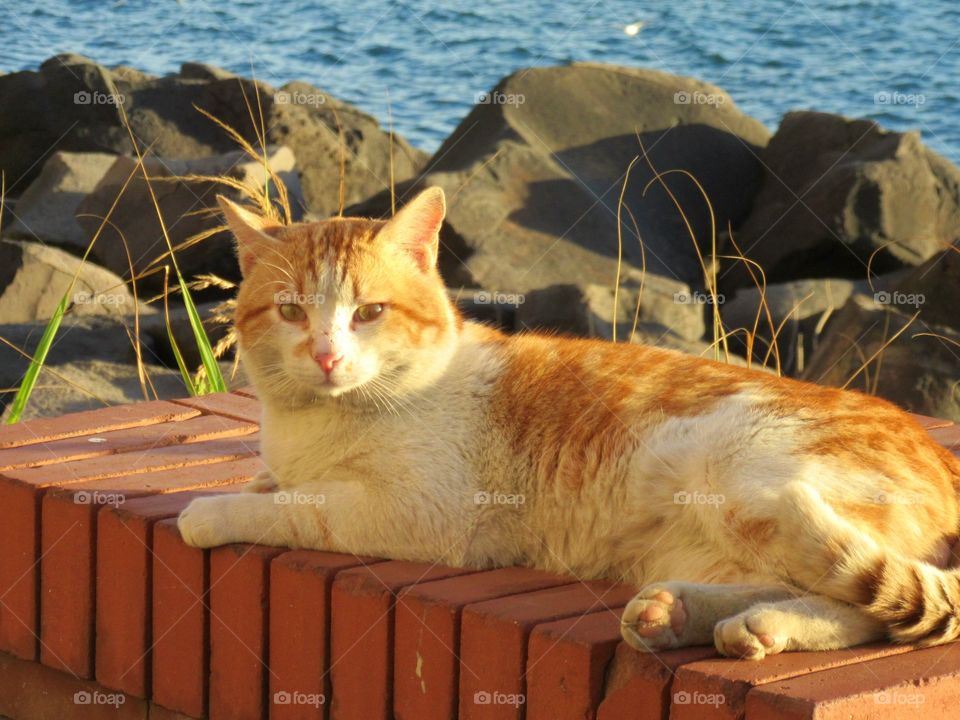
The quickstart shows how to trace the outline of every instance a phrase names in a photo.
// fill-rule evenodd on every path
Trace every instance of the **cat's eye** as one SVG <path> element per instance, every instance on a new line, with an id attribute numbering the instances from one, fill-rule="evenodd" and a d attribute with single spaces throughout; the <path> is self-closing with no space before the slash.
<path id="1" fill-rule="evenodd" d="M 359 306 L 354 314 L 354 319 L 358 322 L 371 322 L 381 316 L 385 308 L 382 303 L 372 303 Z"/>
<path id="2" fill-rule="evenodd" d="M 292 322 L 301 322 L 306 319 L 306 315 L 303 309 L 298 305 L 290 303 L 280 304 L 279 309 L 280 315 L 286 320 Z"/>

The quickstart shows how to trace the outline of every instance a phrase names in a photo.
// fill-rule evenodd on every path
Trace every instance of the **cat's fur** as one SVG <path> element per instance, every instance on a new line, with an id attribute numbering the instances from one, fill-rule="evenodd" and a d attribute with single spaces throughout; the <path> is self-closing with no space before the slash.
<path id="1" fill-rule="evenodd" d="M 238 243 L 243 276 L 236 318 L 244 364 L 263 405 L 262 455 L 268 469 L 244 493 L 195 500 L 178 520 L 185 541 L 203 547 L 242 541 L 474 567 L 525 565 L 583 578 L 611 578 L 644 587 L 623 614 L 623 637 L 637 648 L 650 650 L 714 642 L 723 654 L 755 658 L 785 650 L 838 648 L 888 636 L 902 642 L 940 643 L 960 636 L 960 572 L 950 569 L 951 546 L 957 534 L 960 464 L 903 411 L 877 398 L 783 379 L 658 348 L 532 335 L 509 336 L 461 318 L 449 301 L 436 267 L 438 233 L 445 211 L 442 191 L 429 188 L 388 221 L 340 218 L 288 227 L 277 226 L 223 199 L 221 204 Z M 353 315 L 358 304 L 384 303 L 381 317 L 361 324 Z M 291 323 L 277 309 L 294 295 L 306 317 Z M 319 358 L 337 357 L 328 382 Z"/>

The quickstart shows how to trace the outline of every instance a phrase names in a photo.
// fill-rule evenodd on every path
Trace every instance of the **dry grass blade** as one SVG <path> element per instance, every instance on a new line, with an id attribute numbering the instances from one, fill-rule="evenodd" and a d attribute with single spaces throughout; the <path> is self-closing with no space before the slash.
<path id="1" fill-rule="evenodd" d="M 639 154 L 631 160 L 624 175 L 624 179 L 618 200 L 616 217 L 617 219 L 617 243 L 618 247 L 617 256 L 617 267 L 614 288 L 612 318 L 612 341 L 617 342 L 617 320 L 619 297 L 619 293 L 622 269 L 623 251 L 622 226 L 622 211 L 625 194 L 628 186 L 630 173 L 634 165 L 639 159 Z"/>
<path id="2" fill-rule="evenodd" d="M 917 311 L 906 324 L 891 337 L 883 343 L 881 347 L 862 363 L 861 365 L 844 384 L 841 388 L 845 389 L 877 358 L 901 335 L 908 329 L 919 316 L 921 312 Z M 879 374 L 877 374 L 877 379 L 873 384 L 875 387 L 879 380 Z M 866 387 L 870 387 L 869 383 Z"/>

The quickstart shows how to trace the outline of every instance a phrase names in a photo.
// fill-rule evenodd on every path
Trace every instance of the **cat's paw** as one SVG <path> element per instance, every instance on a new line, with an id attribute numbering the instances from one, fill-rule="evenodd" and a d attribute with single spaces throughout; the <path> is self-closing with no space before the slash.
<path id="1" fill-rule="evenodd" d="M 749 609 L 737 615 L 717 622 L 714 629 L 714 643 L 718 651 L 724 656 L 754 660 L 760 660 L 769 655 L 778 654 L 786 648 L 787 639 L 782 633 L 784 622 L 783 613 L 770 607 L 758 606 Z"/>
<path id="2" fill-rule="evenodd" d="M 263 494 L 276 492 L 278 488 L 276 480 L 270 471 L 264 470 L 257 473 L 254 478 L 243 486 L 241 491 L 247 493 L 254 493 Z"/>
<path id="3" fill-rule="evenodd" d="M 200 548 L 214 547 L 226 543 L 223 538 L 224 510 L 220 502 L 221 498 L 211 497 L 194 499 L 180 514 L 177 521 L 177 526 L 182 538 L 187 545 Z"/>
<path id="4" fill-rule="evenodd" d="M 688 617 L 682 595 L 682 583 L 660 583 L 645 587 L 626 607 L 621 619 L 621 633 L 626 642 L 637 650 L 651 652 L 684 646 L 683 635 Z"/>

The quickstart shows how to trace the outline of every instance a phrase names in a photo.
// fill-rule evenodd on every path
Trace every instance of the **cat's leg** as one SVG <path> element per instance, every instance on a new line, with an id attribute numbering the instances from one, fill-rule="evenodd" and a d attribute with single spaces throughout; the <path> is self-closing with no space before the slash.
<path id="1" fill-rule="evenodd" d="M 881 639 L 886 635 L 885 626 L 855 606 L 825 596 L 809 595 L 776 602 L 763 602 L 718 622 L 713 633 L 714 643 L 718 651 L 726 656 L 758 660 L 770 655 L 786 651 L 839 649 Z"/>
<path id="2" fill-rule="evenodd" d="M 719 621 L 741 612 L 762 602 L 771 602 L 793 597 L 796 593 L 784 588 L 742 585 L 718 585 L 674 581 L 648 584 L 626 607 L 621 620 L 622 635 L 628 644 L 641 651 L 654 651 L 696 645 L 710 645 L 713 641 L 714 629 Z"/>
<path id="3" fill-rule="evenodd" d="M 241 542 L 277 546 L 304 547 L 331 550 L 343 550 L 332 536 L 319 504 L 306 502 L 307 494 L 301 496 L 305 499 L 292 502 L 292 493 L 264 493 L 254 490 L 249 492 L 235 493 L 199 498 L 191 503 L 178 517 L 178 528 L 185 542 L 194 547 L 212 547 L 229 543 Z"/>

